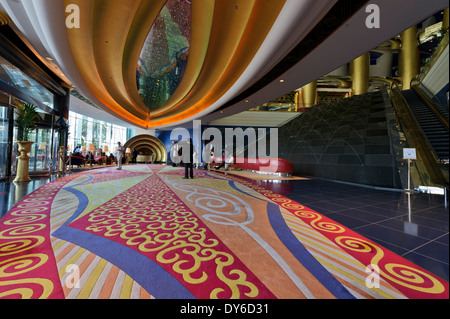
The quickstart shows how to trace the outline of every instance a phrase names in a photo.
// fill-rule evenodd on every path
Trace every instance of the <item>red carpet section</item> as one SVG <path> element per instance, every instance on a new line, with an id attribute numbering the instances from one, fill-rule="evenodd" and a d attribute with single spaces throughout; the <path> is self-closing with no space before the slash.
<path id="1" fill-rule="evenodd" d="M 448 283 L 356 233 L 302 205 L 242 178 L 204 171 L 195 171 L 195 179 L 183 180 L 184 170 L 162 165 L 134 165 L 125 167 L 122 171 L 106 168 L 71 175 L 44 186 L 24 198 L 0 222 L 0 298 L 53 299 L 248 299 L 315 299 L 403 299 L 408 298 L 427 299 L 448 298 Z"/>

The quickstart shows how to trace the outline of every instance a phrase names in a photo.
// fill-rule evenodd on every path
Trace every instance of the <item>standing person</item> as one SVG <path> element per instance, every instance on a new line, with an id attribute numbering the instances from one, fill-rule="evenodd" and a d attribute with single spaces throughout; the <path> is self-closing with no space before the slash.
<path id="1" fill-rule="evenodd" d="M 185 175 L 184 179 L 188 179 L 190 177 L 191 179 L 195 178 L 193 176 L 193 166 L 194 146 L 191 139 L 192 138 L 188 138 L 187 143 L 188 144 L 184 147 L 188 149 L 186 149 L 182 152 L 183 160 L 185 168 Z"/>
<path id="2" fill-rule="evenodd" d="M 118 166 L 117 170 L 122 170 L 122 156 L 123 158 L 124 149 L 120 142 L 118 142 L 117 153 L 117 162 Z"/>
<path id="3" fill-rule="evenodd" d="M 133 149 L 132 154 L 132 162 L 136 164 L 137 162 L 137 157 L 138 153 L 136 149 Z"/>

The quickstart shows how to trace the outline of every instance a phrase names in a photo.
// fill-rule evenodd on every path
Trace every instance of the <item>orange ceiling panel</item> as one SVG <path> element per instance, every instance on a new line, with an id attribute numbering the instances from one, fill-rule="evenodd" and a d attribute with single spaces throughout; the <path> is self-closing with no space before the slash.
<path id="1" fill-rule="evenodd" d="M 74 59 L 81 74 L 92 93 L 112 111 L 141 127 L 155 127 L 169 124 L 192 117 L 208 108 L 228 90 L 245 70 L 258 50 L 270 30 L 285 2 L 269 0 L 192 0 L 192 18 L 190 52 L 184 75 L 176 90 L 164 105 L 151 113 L 140 96 L 136 84 L 136 70 L 141 49 L 151 28 L 159 13 L 165 4 L 166 0 L 77 0 L 75 3 L 80 7 L 81 28 L 67 29 L 68 37 Z M 66 5 L 73 3 L 73 0 L 65 0 Z"/>

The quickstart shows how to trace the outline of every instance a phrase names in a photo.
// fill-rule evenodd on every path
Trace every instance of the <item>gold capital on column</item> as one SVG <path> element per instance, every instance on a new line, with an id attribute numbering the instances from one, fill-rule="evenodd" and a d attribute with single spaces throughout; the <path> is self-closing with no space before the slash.
<path id="1" fill-rule="evenodd" d="M 4 12 L 1 9 L 0 12 L 0 26 L 9 24 L 11 21 L 10 17 Z"/>
<path id="2" fill-rule="evenodd" d="M 369 84 L 369 79 L 370 57 L 370 53 L 368 52 L 350 62 L 350 71 L 352 79 L 352 95 L 356 95 L 363 94 L 368 92 Z"/>
<path id="3" fill-rule="evenodd" d="M 302 95 L 303 107 L 308 108 L 313 106 L 316 104 L 317 88 L 317 81 L 314 81 L 302 87 Z"/>
<path id="4" fill-rule="evenodd" d="M 411 81 L 419 74 L 420 66 L 420 53 L 417 38 L 417 26 L 414 26 L 404 31 L 401 35 L 402 42 L 399 57 L 399 74 L 402 80 L 402 90 L 409 90 L 411 87 Z"/>

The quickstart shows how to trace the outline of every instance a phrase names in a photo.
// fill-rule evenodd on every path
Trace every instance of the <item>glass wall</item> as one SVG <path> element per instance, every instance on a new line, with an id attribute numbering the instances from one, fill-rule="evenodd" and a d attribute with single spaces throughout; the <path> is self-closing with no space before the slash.
<path id="1" fill-rule="evenodd" d="M 51 129 L 40 128 L 33 131 L 30 135 L 29 139 L 35 143 L 32 146 L 30 154 L 29 169 L 30 172 L 48 171 L 50 169 L 49 166 L 51 162 L 51 155 L 50 151 L 51 147 Z"/>
<path id="2" fill-rule="evenodd" d="M 58 154 L 60 145 L 63 145 L 66 127 L 64 121 L 52 115 L 54 108 L 54 94 L 49 91 L 4 58 L 0 56 L 0 179 L 10 178 L 16 174 L 17 166 L 17 159 L 19 155 L 17 141 L 17 127 L 11 128 L 10 126 L 14 119 L 10 119 L 15 103 L 27 101 L 36 105 L 40 114 L 40 121 L 35 130 L 31 132 L 28 139 L 34 142 L 30 152 L 29 170 L 30 174 L 48 172 L 54 173 L 58 171 Z M 68 124 L 69 126 L 68 147 L 71 152 L 77 146 L 88 146 L 92 144 L 98 149 L 105 151 L 105 146 L 109 147 L 107 153 L 114 152 L 119 140 L 123 145 L 127 140 L 127 128 L 108 123 L 75 113 L 70 111 Z M 8 153 L 8 146 L 12 141 L 12 149 Z"/>
<path id="3" fill-rule="evenodd" d="M 9 121 L 9 96 L 0 91 L 0 180 L 5 178 L 6 174 L 7 156 L 8 139 Z"/>
<path id="4" fill-rule="evenodd" d="M 87 148 L 91 143 L 95 146 L 96 150 L 100 149 L 105 150 L 105 146 L 108 146 L 108 153 L 115 153 L 115 148 L 120 140 L 123 146 L 127 140 L 127 128 L 95 119 L 73 112 L 69 112 L 69 127 L 68 148 L 72 151 L 78 146 L 84 146 Z"/>
<path id="5" fill-rule="evenodd" d="M 36 105 L 40 120 L 35 130 L 31 132 L 28 139 L 34 143 L 31 148 L 29 166 L 29 173 L 49 171 L 50 167 L 52 137 L 52 133 L 51 114 L 54 109 L 54 94 L 41 85 L 27 74 L 4 58 L 0 56 L 0 82 L 2 89 L 0 92 L 0 179 L 4 179 L 8 177 L 16 175 L 17 163 L 17 159 L 19 155 L 17 141 L 17 127 L 11 128 L 10 126 L 15 120 L 9 116 L 16 116 L 14 109 L 18 103 L 29 102 Z M 10 151 L 8 153 L 8 143 L 12 143 Z M 59 141 L 56 141 L 56 145 L 59 145 Z M 6 166 L 10 164 L 10 168 Z"/>
<path id="6" fill-rule="evenodd" d="M 40 105 L 35 105 L 42 108 L 48 107 L 48 109 L 43 111 L 47 111 L 50 109 L 53 109 L 53 94 L 38 83 L 19 69 L 0 56 L 0 81 L 1 81 L 16 89 L 25 94 L 29 97 L 35 101 L 39 101 Z"/>
<path id="7" fill-rule="evenodd" d="M 12 152 L 10 155 L 8 151 L 9 129 L 10 121 L 9 117 L 10 111 L 13 107 L 13 100 L 17 100 L 16 98 L 4 92 L 0 91 L 0 179 L 5 179 L 7 176 L 7 171 L 8 159 L 10 160 L 11 166 L 10 176 L 16 175 L 17 163 L 17 159 L 20 154 L 18 151 L 17 138 L 17 127 L 14 127 L 12 131 Z M 34 131 L 30 132 L 28 140 L 34 142 L 30 151 L 29 173 L 47 171 L 51 168 L 49 166 L 51 162 L 51 129 L 40 123 Z M 59 144 L 57 140 L 55 144 Z"/>

